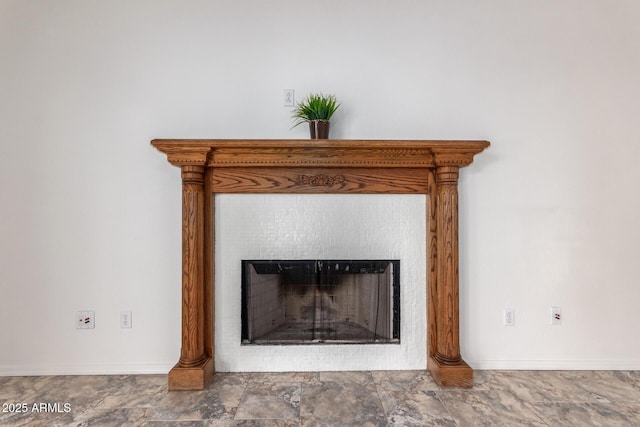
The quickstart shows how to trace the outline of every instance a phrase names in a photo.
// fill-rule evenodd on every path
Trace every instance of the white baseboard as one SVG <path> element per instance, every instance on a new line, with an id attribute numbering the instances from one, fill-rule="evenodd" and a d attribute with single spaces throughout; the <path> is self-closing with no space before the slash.
<path id="1" fill-rule="evenodd" d="M 60 375 L 125 375 L 148 374 L 167 374 L 174 365 L 173 363 L 160 363 L 158 364 L 78 365 L 0 365 L 0 376 L 37 376 Z M 473 369 L 482 370 L 624 370 L 640 370 L 640 360 L 466 360 Z"/>
<path id="2" fill-rule="evenodd" d="M 640 370 L 640 360 L 635 360 L 630 360 L 465 360 L 472 368 L 480 370 Z"/>
<path id="3" fill-rule="evenodd" d="M 160 363 L 162 364 L 126 364 L 106 365 L 102 364 L 92 365 L 48 365 L 44 366 L 40 365 L 0 365 L 0 376 L 38 376 L 61 375 L 111 375 L 156 374 L 167 374 L 174 364 Z"/>

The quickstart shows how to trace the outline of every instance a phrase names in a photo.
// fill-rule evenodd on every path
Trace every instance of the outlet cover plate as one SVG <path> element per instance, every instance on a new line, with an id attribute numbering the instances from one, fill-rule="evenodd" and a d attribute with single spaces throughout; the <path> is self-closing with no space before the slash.
<path id="1" fill-rule="evenodd" d="M 514 309 L 508 308 L 510 309 L 505 309 L 503 313 L 503 320 L 504 326 L 514 326 L 515 324 L 515 313 Z"/>
<path id="2" fill-rule="evenodd" d="M 123 329 L 128 329 L 132 328 L 132 313 L 130 310 L 120 311 L 120 328 Z"/>
<path id="3" fill-rule="evenodd" d="M 286 107 L 294 107 L 295 105 L 295 93 L 294 89 L 284 89 L 283 92 L 283 105 Z"/>
<path id="4" fill-rule="evenodd" d="M 83 311 L 76 311 L 76 329 L 95 329 L 95 312 L 91 310 L 85 310 Z"/>

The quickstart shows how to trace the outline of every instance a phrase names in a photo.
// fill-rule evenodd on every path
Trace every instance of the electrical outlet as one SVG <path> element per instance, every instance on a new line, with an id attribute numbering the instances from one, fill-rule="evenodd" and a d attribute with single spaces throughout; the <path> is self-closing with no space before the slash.
<path id="1" fill-rule="evenodd" d="M 515 313 L 514 309 L 505 309 L 503 313 L 503 320 L 504 326 L 514 326 L 515 324 Z"/>
<path id="2" fill-rule="evenodd" d="M 283 105 L 286 107 L 293 107 L 295 104 L 295 93 L 294 89 L 284 89 L 283 92 Z"/>
<path id="3" fill-rule="evenodd" d="M 132 328 L 132 312 L 129 310 L 125 311 L 121 311 L 120 314 L 120 327 L 121 329 L 125 329 Z"/>
<path id="4" fill-rule="evenodd" d="M 560 325 L 561 323 L 561 311 L 560 307 L 552 307 L 551 310 L 551 324 L 554 325 Z"/>
<path id="5" fill-rule="evenodd" d="M 76 329 L 95 329 L 95 311 L 84 310 L 86 311 L 76 311 Z"/>

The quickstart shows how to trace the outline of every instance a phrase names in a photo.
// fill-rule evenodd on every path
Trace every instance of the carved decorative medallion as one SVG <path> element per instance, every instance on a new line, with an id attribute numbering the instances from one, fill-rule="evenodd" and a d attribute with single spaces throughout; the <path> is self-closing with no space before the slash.
<path id="1" fill-rule="evenodd" d="M 299 175 L 297 182 L 299 184 L 305 184 L 313 186 L 321 186 L 330 187 L 336 184 L 340 184 L 345 181 L 345 177 L 342 175 L 329 176 L 327 175 L 322 174 L 313 176 L 307 175 Z"/>

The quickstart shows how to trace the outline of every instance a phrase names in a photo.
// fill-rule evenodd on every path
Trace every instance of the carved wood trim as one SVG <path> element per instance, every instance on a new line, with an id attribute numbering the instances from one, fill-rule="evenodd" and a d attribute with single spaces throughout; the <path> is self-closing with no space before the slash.
<path id="1" fill-rule="evenodd" d="M 168 162 L 182 168 L 183 194 L 183 215 L 182 344 L 180 360 L 169 374 L 169 388 L 173 390 L 202 389 L 214 372 L 214 302 L 215 294 L 214 271 L 214 193 L 356 193 L 427 194 L 427 320 L 428 368 L 437 383 L 444 386 L 473 386 L 473 371 L 460 356 L 459 335 L 458 256 L 458 168 L 470 165 L 474 156 L 490 146 L 488 141 L 316 140 L 238 140 L 192 139 L 188 140 L 153 140 L 151 144 L 167 155 Z"/>
<path id="2" fill-rule="evenodd" d="M 211 183 L 212 191 L 216 193 L 350 193 L 384 193 L 407 194 L 425 194 L 427 190 L 427 168 L 340 168 L 260 167 L 250 167 L 242 168 L 234 167 L 232 168 L 212 168 Z"/>

